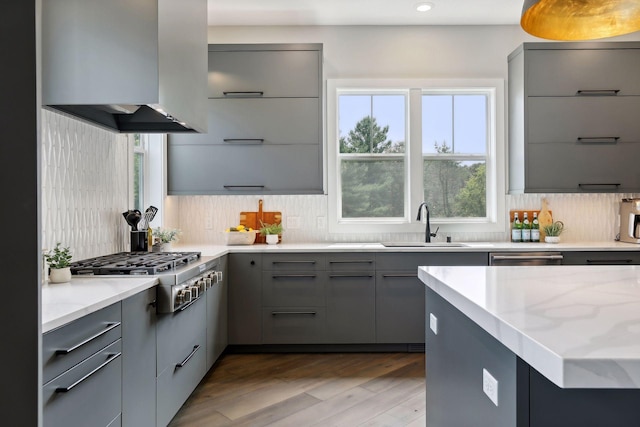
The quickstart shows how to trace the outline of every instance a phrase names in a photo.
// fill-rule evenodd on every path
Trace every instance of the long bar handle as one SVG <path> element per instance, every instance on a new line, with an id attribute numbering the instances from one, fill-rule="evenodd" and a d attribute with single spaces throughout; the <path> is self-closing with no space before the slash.
<path id="1" fill-rule="evenodd" d="M 582 188 L 585 187 L 600 187 L 607 186 L 619 188 L 622 185 L 619 183 L 580 183 L 579 182 L 578 187 Z"/>
<path id="2" fill-rule="evenodd" d="M 315 316 L 317 312 L 313 311 L 288 311 L 284 312 L 280 311 L 272 311 L 272 316 L 281 315 L 310 315 Z"/>
<path id="3" fill-rule="evenodd" d="M 291 261 L 272 261 L 272 264 L 315 264 L 316 262 L 317 261 L 309 260 L 293 260 Z"/>
<path id="4" fill-rule="evenodd" d="M 229 143 L 248 142 L 252 144 L 263 144 L 265 139 L 261 138 L 224 138 L 222 142 Z"/>
<path id="5" fill-rule="evenodd" d="M 110 322 L 105 329 L 91 336 L 76 344 L 71 347 L 64 349 L 60 349 L 56 350 L 56 354 L 59 355 L 68 354 L 72 352 L 94 340 L 100 337 L 121 325 L 121 322 Z"/>
<path id="6" fill-rule="evenodd" d="M 117 352 L 119 353 L 109 355 L 105 362 L 100 365 L 67 387 L 59 387 L 55 389 L 55 393 L 66 393 L 70 391 L 77 386 L 88 379 L 116 359 L 121 356 L 122 352 Z"/>
<path id="7" fill-rule="evenodd" d="M 490 258 L 493 260 L 562 260 L 564 255 L 494 255 Z"/>
<path id="8" fill-rule="evenodd" d="M 373 260 L 338 260 L 336 261 L 329 261 L 330 264 L 338 264 L 357 263 L 364 263 L 369 264 L 373 263 Z"/>
<path id="9" fill-rule="evenodd" d="M 617 96 L 620 91 L 621 90 L 615 89 L 611 89 L 607 90 L 578 90 L 575 95 L 582 96 Z"/>
<path id="10" fill-rule="evenodd" d="M 631 259 L 619 259 L 597 260 L 587 259 L 587 264 L 592 264 L 611 265 L 626 264 L 630 264 L 634 261 Z"/>
<path id="11" fill-rule="evenodd" d="M 272 275 L 272 278 L 276 279 L 279 278 L 314 278 L 317 276 L 314 274 L 281 274 L 277 275 Z"/>
<path id="12" fill-rule="evenodd" d="M 370 278 L 374 276 L 370 274 L 332 274 L 328 276 L 330 277 L 328 278 Z"/>
<path id="13" fill-rule="evenodd" d="M 225 96 L 231 96 L 229 97 L 238 96 L 263 96 L 265 92 L 261 91 L 224 91 L 223 94 Z"/>
<path id="14" fill-rule="evenodd" d="M 195 354 L 200 348 L 200 345 L 195 345 L 189 355 L 181 362 L 175 365 L 176 370 L 178 368 L 184 367 Z"/>
<path id="15" fill-rule="evenodd" d="M 581 143 L 604 144 L 616 144 L 620 139 L 620 137 L 614 136 L 610 137 L 577 137 L 577 142 Z"/>
<path id="16" fill-rule="evenodd" d="M 385 278 L 417 278 L 417 274 L 405 273 L 407 274 L 383 274 L 382 277 Z"/>
<path id="17" fill-rule="evenodd" d="M 223 187 L 226 189 L 231 189 L 238 188 L 245 189 L 256 188 L 260 188 L 262 189 L 266 186 L 264 185 L 224 185 Z"/>

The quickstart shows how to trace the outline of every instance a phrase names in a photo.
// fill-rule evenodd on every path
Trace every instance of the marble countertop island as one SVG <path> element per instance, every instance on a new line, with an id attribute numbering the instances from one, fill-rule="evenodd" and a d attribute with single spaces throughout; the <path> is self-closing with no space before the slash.
<path id="1" fill-rule="evenodd" d="M 640 266 L 581 266 L 445 267 L 419 267 L 419 277 L 424 283 L 510 350 L 559 387 L 568 388 L 640 388 Z"/>

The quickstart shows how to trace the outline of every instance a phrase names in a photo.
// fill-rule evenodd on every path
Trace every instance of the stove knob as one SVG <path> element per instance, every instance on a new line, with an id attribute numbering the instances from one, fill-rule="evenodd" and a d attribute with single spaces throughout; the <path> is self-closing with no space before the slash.
<path id="1" fill-rule="evenodd" d="M 194 299 L 198 298 L 200 289 L 199 288 L 197 285 L 194 285 L 189 288 L 191 293 L 192 299 Z"/>
<path id="2" fill-rule="evenodd" d="M 223 272 L 221 271 L 217 271 L 215 272 L 217 277 L 218 282 L 222 282 L 223 278 Z"/>
<path id="3" fill-rule="evenodd" d="M 212 280 L 211 277 L 207 276 L 204 280 L 203 278 L 205 289 L 207 289 L 211 288 L 212 284 Z"/>
<path id="4" fill-rule="evenodd" d="M 190 290 L 185 288 L 177 292 L 177 301 L 179 305 L 187 303 L 191 301 L 192 299 L 192 294 Z"/>

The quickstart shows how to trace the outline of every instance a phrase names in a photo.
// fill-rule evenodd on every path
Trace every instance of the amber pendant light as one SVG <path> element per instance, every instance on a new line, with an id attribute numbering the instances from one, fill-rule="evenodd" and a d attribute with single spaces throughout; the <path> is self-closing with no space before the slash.
<path id="1" fill-rule="evenodd" d="M 521 26 L 528 33 L 541 38 L 556 40 L 588 40 L 616 36 L 630 33 L 640 30 L 640 0 L 524 0 L 521 22 Z"/>

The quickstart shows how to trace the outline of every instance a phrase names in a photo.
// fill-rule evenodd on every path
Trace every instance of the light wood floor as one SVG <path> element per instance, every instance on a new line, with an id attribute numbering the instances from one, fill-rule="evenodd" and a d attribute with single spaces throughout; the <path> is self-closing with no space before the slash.
<path id="1" fill-rule="evenodd" d="M 375 353 L 331 354 L 239 354 L 225 355 L 202 381 L 171 423 L 169 427 L 202 426 L 289 426 L 293 427 L 330 426 L 393 426 L 425 426 L 425 357 L 423 353 Z"/>

